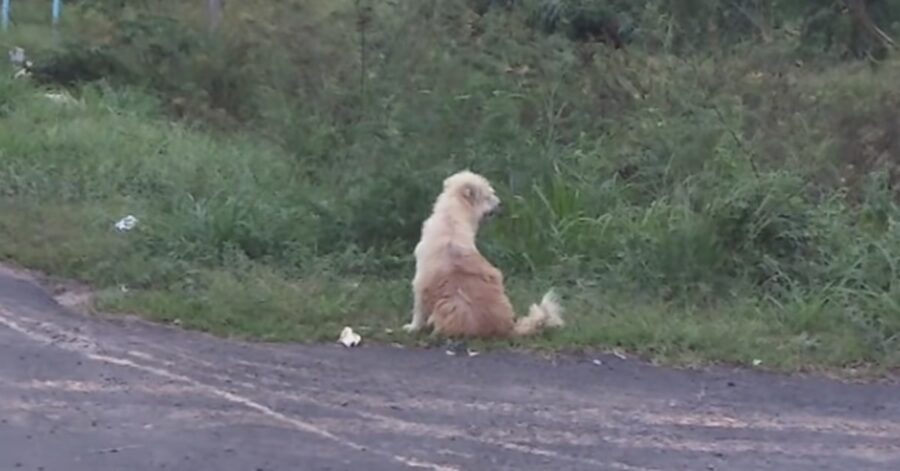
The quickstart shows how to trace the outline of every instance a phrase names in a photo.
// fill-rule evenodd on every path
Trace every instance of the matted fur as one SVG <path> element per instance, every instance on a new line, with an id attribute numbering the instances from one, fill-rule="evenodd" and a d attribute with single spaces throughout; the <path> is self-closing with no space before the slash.
<path id="1" fill-rule="evenodd" d="M 423 224 L 422 237 L 415 250 L 416 272 L 412 283 L 414 298 L 412 321 L 404 327 L 408 331 L 416 331 L 430 324 L 437 333 L 448 336 L 477 337 L 499 337 L 531 335 L 545 328 L 562 326 L 561 308 L 553 291 L 548 292 L 539 304 L 532 305 L 527 316 L 516 319 L 512 306 L 505 292 L 502 273 L 481 255 L 476 246 L 475 239 L 481 220 L 486 216 L 499 211 L 500 201 L 490 183 L 483 177 L 469 171 L 461 171 L 444 180 L 443 190 L 435 202 L 432 214 Z"/>

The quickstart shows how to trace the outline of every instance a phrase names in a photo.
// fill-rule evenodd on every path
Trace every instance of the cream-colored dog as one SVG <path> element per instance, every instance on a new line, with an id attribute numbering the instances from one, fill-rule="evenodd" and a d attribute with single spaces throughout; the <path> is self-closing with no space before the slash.
<path id="1" fill-rule="evenodd" d="M 504 289 L 503 274 L 480 254 L 475 243 L 476 234 L 482 219 L 499 211 L 500 201 L 490 183 L 483 177 L 469 171 L 462 171 L 447 178 L 443 184 L 443 190 L 434 204 L 432 215 L 424 222 L 421 239 L 415 249 L 416 271 L 413 281 L 414 304 L 411 323 L 403 327 L 410 332 L 418 331 L 427 325 L 432 326 L 436 333 L 448 336 L 489 337 L 523 336 L 536 333 L 547 327 L 562 327 L 561 308 L 552 290 L 545 295 L 539 305 L 531 305 L 528 315 L 517 320 Z"/>

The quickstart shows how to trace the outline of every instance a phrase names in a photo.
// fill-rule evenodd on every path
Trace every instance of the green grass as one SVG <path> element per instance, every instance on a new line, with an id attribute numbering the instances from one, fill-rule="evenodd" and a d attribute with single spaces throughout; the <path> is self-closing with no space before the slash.
<path id="1" fill-rule="evenodd" d="M 875 67 L 827 58 L 800 67 L 791 39 L 679 55 L 644 44 L 621 54 L 599 45 L 577 47 L 563 37 L 536 35 L 516 11 L 474 19 L 465 15 L 464 1 L 376 7 L 362 48 L 357 11 L 347 5 L 314 11 L 271 6 L 254 15 L 230 14 L 220 35 L 208 36 L 189 14 L 104 13 L 73 5 L 56 41 L 40 25 L 22 25 L 0 41 L 3 45 L 24 44 L 43 68 L 47 89 L 85 67 L 104 71 L 104 80 L 77 81 L 69 88 L 80 104 L 63 106 L 44 98 L 41 84 L 12 80 L 0 69 L 0 259 L 94 285 L 98 310 L 131 313 L 221 335 L 277 341 L 334 341 L 343 325 L 351 325 L 371 341 L 432 344 L 433 339 L 402 334 L 411 304 L 412 251 L 442 178 L 465 166 L 489 176 L 506 202 L 508 215 L 486 226 L 479 240 L 485 255 L 505 272 L 511 296 L 520 313 L 552 286 L 563 295 L 568 327 L 531 339 L 480 346 L 570 350 L 621 349 L 675 365 L 723 362 L 787 370 L 820 369 L 882 372 L 900 366 L 900 297 L 895 180 L 900 168 L 884 157 L 900 151 L 893 137 L 900 63 L 894 58 Z M 135 230 L 119 234 L 112 224 L 129 213 L 141 220 Z"/>

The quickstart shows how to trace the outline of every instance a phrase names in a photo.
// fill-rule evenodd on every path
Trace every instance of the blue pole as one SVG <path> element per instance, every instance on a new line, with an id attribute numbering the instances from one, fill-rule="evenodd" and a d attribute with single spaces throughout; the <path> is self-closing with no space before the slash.
<path id="1" fill-rule="evenodd" d="M 2 28 L 4 31 L 8 29 L 9 24 L 10 8 L 10 0 L 2 0 L 2 21 Z"/>
<path id="2" fill-rule="evenodd" d="M 62 0 L 53 0 L 52 9 L 52 21 L 55 26 L 58 22 L 61 14 L 62 4 Z M 5 0 L 3 1 L 9 1 Z"/>

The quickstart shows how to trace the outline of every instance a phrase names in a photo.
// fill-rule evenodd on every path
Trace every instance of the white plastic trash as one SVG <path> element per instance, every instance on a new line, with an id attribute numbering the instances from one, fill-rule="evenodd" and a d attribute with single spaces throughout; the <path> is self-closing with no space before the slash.
<path id="1" fill-rule="evenodd" d="M 26 62 L 26 58 L 24 49 L 20 47 L 15 47 L 11 49 L 8 52 L 10 63 L 17 66 L 24 66 Z"/>
<path id="2" fill-rule="evenodd" d="M 138 224 L 138 220 L 134 215 L 129 215 L 116 222 L 115 226 L 116 230 L 122 232 L 126 232 L 132 230 Z"/>
<path id="3" fill-rule="evenodd" d="M 346 347 L 350 348 L 359 345 L 362 339 L 360 335 L 354 332 L 351 327 L 348 326 L 343 328 L 338 341 Z"/>

